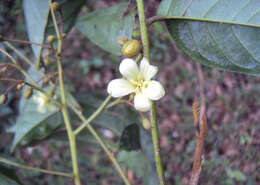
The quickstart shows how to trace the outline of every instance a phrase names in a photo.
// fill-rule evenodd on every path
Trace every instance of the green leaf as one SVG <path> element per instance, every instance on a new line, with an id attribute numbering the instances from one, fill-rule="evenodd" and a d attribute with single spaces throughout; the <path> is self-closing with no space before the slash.
<path id="1" fill-rule="evenodd" d="M 35 97 L 39 97 L 40 93 L 35 91 L 32 97 L 28 100 L 23 97 L 20 99 L 19 108 L 19 115 L 17 119 L 16 123 L 12 130 L 15 134 L 14 140 L 12 146 L 11 151 L 13 151 L 16 147 L 27 134 L 35 128 L 53 115 L 57 112 L 57 109 L 49 109 L 47 106 L 44 112 L 40 112 L 39 109 L 39 105 L 40 104 L 35 101 Z M 32 78 L 36 81 L 40 79 L 41 77 L 37 71 L 32 67 L 33 68 L 30 68 L 28 72 Z M 26 89 L 28 88 L 23 88 L 23 93 Z"/>
<path id="2" fill-rule="evenodd" d="M 158 185 L 156 170 L 155 172 L 153 169 L 154 168 L 148 157 L 141 151 L 130 151 L 132 152 L 124 151 L 120 151 L 118 157 L 118 161 L 123 165 L 135 172 L 137 175 L 138 176 L 143 178 L 143 184 L 146 185 Z"/>
<path id="3" fill-rule="evenodd" d="M 39 43 L 43 43 L 44 41 L 45 35 L 50 34 L 55 34 L 54 27 L 50 13 L 49 8 L 49 1 L 47 0 L 24 0 L 23 5 L 26 22 L 28 34 L 30 41 Z M 83 0 L 60 0 L 56 1 L 60 3 L 63 17 L 64 27 L 64 31 L 65 33 L 69 32 L 72 27 L 73 27 L 78 14 L 81 8 L 85 1 Z M 32 48 L 35 56 L 38 58 L 42 47 L 38 46 L 32 45 Z"/>
<path id="4" fill-rule="evenodd" d="M 28 132 L 23 138 L 20 144 L 27 147 L 28 146 L 33 146 L 37 145 L 42 142 L 48 139 L 53 136 L 56 132 L 54 131 L 56 131 L 63 126 L 64 126 L 62 117 L 61 113 L 55 113 L 43 121 L 38 124 L 37 125 L 37 126 Z M 63 134 L 66 135 L 66 133 Z"/>
<path id="5" fill-rule="evenodd" d="M 121 55 L 120 46 L 117 41 L 119 37 L 125 37 L 130 39 L 133 31 L 134 24 L 134 20 L 135 12 L 132 12 L 127 15 L 124 15 L 128 6 L 128 3 L 120 3 L 116 5 L 108 8 L 95 11 L 85 16 L 81 16 L 77 21 L 76 26 L 77 29 L 86 36 L 94 43 L 103 49 L 115 55 Z"/>
<path id="6" fill-rule="evenodd" d="M 128 125 L 124 130 L 121 136 L 119 145 L 120 149 L 123 149 L 129 151 L 133 150 L 137 150 L 141 148 L 140 142 L 139 129 L 138 125 L 136 124 L 130 124 L 132 125 Z"/>
<path id="7" fill-rule="evenodd" d="M 45 112 L 42 113 L 38 111 L 39 106 L 37 102 L 35 102 L 34 97 L 37 96 L 37 92 L 36 95 L 35 95 L 28 100 L 24 98 L 21 98 L 19 108 L 19 115 L 17 119 L 16 124 L 12 129 L 15 133 L 15 135 L 11 150 L 12 151 L 14 150 L 17 145 L 21 142 L 21 140 L 35 128 L 41 124 L 46 120 L 55 114 L 57 112 L 54 110 L 50 110 L 46 108 Z"/>
<path id="8" fill-rule="evenodd" d="M 260 1 L 255 0 L 249 1 L 227 0 L 195 0 L 191 1 L 177 0 L 165 0 L 161 2 L 158 11 L 158 15 L 165 16 L 166 24 L 171 35 L 182 50 L 193 59 L 200 62 L 205 65 L 228 71 L 239 72 L 254 75 L 259 75 L 260 71 L 260 28 Z"/>
<path id="9" fill-rule="evenodd" d="M 49 1 L 47 0 L 24 0 L 23 3 L 24 12 L 28 34 L 30 41 L 39 43 L 43 43 L 44 39 L 45 28 L 47 23 L 47 19 L 49 12 Z M 41 47 L 39 46 L 32 45 L 32 48 L 35 56 L 38 58 L 40 53 Z"/>
<path id="10" fill-rule="evenodd" d="M 16 174 L 14 169 L 9 167 L 3 163 L 0 163 L 0 184 L 3 185 L 9 185 L 13 184 L 15 185 L 17 184 L 22 185 L 21 181 L 20 181 L 18 176 Z"/>
<path id="11" fill-rule="evenodd" d="M 21 185 L 19 184 L 14 180 L 2 174 L 0 174 L 0 184 L 3 185 Z"/>

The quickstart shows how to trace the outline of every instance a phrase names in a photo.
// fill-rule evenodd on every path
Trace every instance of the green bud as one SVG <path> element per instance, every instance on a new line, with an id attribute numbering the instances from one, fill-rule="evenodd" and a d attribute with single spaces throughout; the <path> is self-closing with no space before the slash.
<path id="1" fill-rule="evenodd" d="M 134 57 L 135 56 L 140 52 L 141 46 L 140 42 L 137 40 L 130 40 L 128 41 L 123 45 L 122 50 L 122 54 L 127 57 L 130 58 Z"/>
<path id="2" fill-rule="evenodd" d="M 0 104 L 5 104 L 7 102 L 8 98 L 6 94 L 2 94 L 0 97 Z"/>
<path id="3" fill-rule="evenodd" d="M 31 88 L 26 89 L 24 93 L 24 98 L 28 99 L 31 98 L 31 97 L 33 93 L 33 88 L 29 87 Z"/>
<path id="4" fill-rule="evenodd" d="M 25 84 L 23 81 L 21 84 L 20 82 L 17 86 L 17 90 L 21 90 Z"/>
<path id="5" fill-rule="evenodd" d="M 149 119 L 145 117 L 144 117 L 142 121 L 142 124 L 144 128 L 145 129 L 149 131 L 151 127 L 151 123 Z"/>
<path id="6" fill-rule="evenodd" d="M 60 9 L 60 4 L 57 2 L 53 2 L 52 5 L 53 10 L 55 11 Z"/>
<path id="7" fill-rule="evenodd" d="M 55 41 L 56 37 L 53 35 L 49 35 L 47 38 L 47 42 L 49 43 L 53 43 Z"/>

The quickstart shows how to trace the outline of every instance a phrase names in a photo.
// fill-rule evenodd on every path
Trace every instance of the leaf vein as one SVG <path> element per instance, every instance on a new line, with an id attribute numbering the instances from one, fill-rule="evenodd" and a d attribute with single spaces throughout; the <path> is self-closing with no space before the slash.
<path id="1" fill-rule="evenodd" d="M 253 59 L 254 57 L 254 61 L 255 60 L 259 63 L 260 63 L 260 59 L 259 61 L 249 50 L 239 38 L 235 32 L 234 31 L 233 26 L 231 26 L 232 33 L 235 38 L 240 44 L 247 52 Z"/>
<path id="2" fill-rule="evenodd" d="M 214 35 L 210 30 L 208 26 L 208 24 L 206 24 L 206 27 L 209 35 L 213 41 L 216 45 L 216 46 L 223 55 L 225 59 L 229 62 L 230 62 L 235 65 L 237 66 L 235 62 L 233 61 L 227 56 L 219 45 L 219 44 L 216 39 Z"/>

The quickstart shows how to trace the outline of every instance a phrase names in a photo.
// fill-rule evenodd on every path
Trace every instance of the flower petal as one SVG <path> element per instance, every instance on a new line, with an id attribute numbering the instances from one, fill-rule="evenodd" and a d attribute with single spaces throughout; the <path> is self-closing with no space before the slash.
<path id="1" fill-rule="evenodd" d="M 136 62 L 132 59 L 127 58 L 125 59 L 120 63 L 119 70 L 122 75 L 126 78 L 130 80 L 136 80 L 139 72 L 138 66 Z"/>
<path id="2" fill-rule="evenodd" d="M 135 88 L 125 79 L 121 78 L 123 79 L 115 79 L 109 82 L 107 89 L 107 91 L 111 96 L 116 98 L 119 97 L 127 95 L 133 92 Z"/>
<path id="3" fill-rule="evenodd" d="M 155 76 L 158 71 L 158 68 L 156 66 L 150 65 L 146 57 L 143 57 L 143 58 L 140 63 L 140 74 L 143 76 L 144 80 L 149 80 Z"/>
<path id="4" fill-rule="evenodd" d="M 145 112 L 151 110 L 152 106 L 152 102 L 148 97 L 141 93 L 137 93 L 134 98 L 134 107 L 139 111 Z"/>
<path id="5" fill-rule="evenodd" d="M 148 82 L 147 87 L 142 89 L 143 94 L 144 94 L 149 98 L 152 100 L 158 100 L 164 96 L 165 95 L 165 91 L 162 85 L 157 81 L 151 80 L 153 81 Z"/>

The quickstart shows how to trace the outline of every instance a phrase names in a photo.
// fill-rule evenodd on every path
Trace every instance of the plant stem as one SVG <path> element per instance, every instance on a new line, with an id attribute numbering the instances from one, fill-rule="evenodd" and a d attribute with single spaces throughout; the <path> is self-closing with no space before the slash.
<path id="1" fill-rule="evenodd" d="M 140 27 L 141 37 L 144 50 L 144 55 L 148 60 L 149 62 L 150 60 L 150 54 L 149 41 L 147 29 L 146 22 L 145 22 L 144 5 L 143 0 L 137 0 L 137 4 L 138 12 Z"/>
<path id="2" fill-rule="evenodd" d="M 152 112 L 151 116 L 152 124 L 152 137 L 154 148 L 154 152 L 157 170 L 158 175 L 159 179 L 160 185 L 165 185 L 165 180 L 163 166 L 160 151 L 160 141 L 158 127 L 157 121 L 156 106 L 154 102 L 152 104 Z M 139 18 L 141 34 L 142 42 L 144 50 L 144 54 L 147 58 L 149 62 L 150 60 L 149 45 L 149 41 L 146 23 L 145 18 L 144 9 L 144 5 L 143 0 L 137 0 L 137 5 Z"/>
<path id="3" fill-rule="evenodd" d="M 76 113 L 83 123 L 82 125 L 85 125 L 101 146 L 108 156 L 117 170 L 119 174 L 122 178 L 125 184 L 127 185 L 131 185 L 124 173 L 119 164 L 114 156 L 110 151 L 102 139 L 95 130 L 90 124 L 89 118 L 88 120 L 83 116 L 82 112 L 78 110 L 78 109 L 71 105 L 70 104 L 70 108 Z M 110 97 L 109 95 L 101 106 L 103 106 L 107 104 L 110 99 Z"/>
<path id="4" fill-rule="evenodd" d="M 108 103 L 112 97 L 112 96 L 109 95 L 101 105 L 87 120 L 80 126 L 74 131 L 74 135 L 77 136 L 88 124 L 96 118 L 99 114 L 103 112 L 103 111 L 106 107 Z"/>
<path id="5" fill-rule="evenodd" d="M 52 49 L 51 46 L 39 43 L 28 41 L 23 40 L 19 40 L 13 39 L 3 38 L 4 41 L 12 42 L 24 44 L 33 45 L 44 47 L 50 49 Z"/>
<path id="6" fill-rule="evenodd" d="M 63 72 L 61 60 L 62 46 L 62 39 L 59 32 L 55 15 L 52 5 L 52 0 L 49 0 L 50 4 L 52 17 L 56 32 L 58 39 L 58 49 L 56 54 L 57 58 L 57 62 L 59 75 L 59 80 L 61 96 L 61 100 L 63 105 L 62 108 L 62 112 L 68 135 L 70 147 L 71 155 L 72 159 L 72 163 L 74 175 L 74 181 L 76 185 L 81 185 L 80 174 L 78 164 L 77 154 L 76 137 L 73 132 L 71 125 L 67 107 L 65 89 L 64 85 Z"/>
<path id="7" fill-rule="evenodd" d="M 36 171 L 37 171 L 48 174 L 61 176 L 73 178 L 74 175 L 70 173 L 67 173 L 54 171 L 42 169 L 28 166 L 17 163 L 4 158 L 0 157 L 0 162 L 1 162 L 17 167 L 29 170 Z"/>
<path id="8" fill-rule="evenodd" d="M 160 185 L 164 185 L 166 184 L 165 181 L 163 165 L 160 150 L 160 139 L 159 134 L 157 120 L 156 105 L 157 104 L 153 103 L 152 108 L 152 137 L 154 148 L 154 152 L 156 164 L 158 176 L 159 178 Z"/>
<path id="9" fill-rule="evenodd" d="M 32 66 L 34 66 L 34 65 L 31 60 L 30 60 L 25 56 L 17 49 L 9 42 L 4 42 L 5 46 L 6 45 L 11 49 L 20 57 L 28 64 Z"/>

